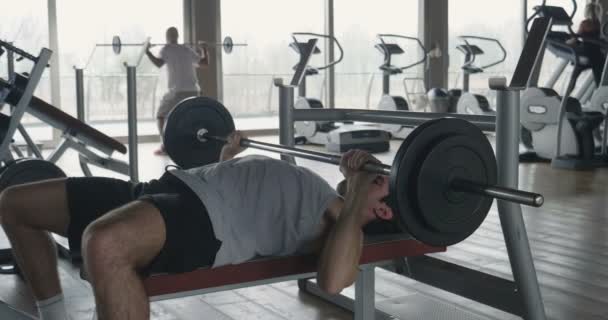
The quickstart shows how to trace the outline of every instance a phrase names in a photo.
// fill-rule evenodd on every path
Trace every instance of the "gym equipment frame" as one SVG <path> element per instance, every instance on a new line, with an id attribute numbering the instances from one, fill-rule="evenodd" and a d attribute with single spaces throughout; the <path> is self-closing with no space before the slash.
<path id="1" fill-rule="evenodd" d="M 537 63 L 552 23 L 551 19 L 536 19 L 530 31 L 510 85 L 506 86 L 506 78 L 490 79 L 490 88 L 497 91 L 497 116 L 482 116 L 394 111 L 362 111 L 353 109 L 303 110 L 295 109 L 293 105 L 294 89 L 297 85 L 302 72 L 297 71 L 290 85 L 283 85 L 280 80 L 275 83 L 279 88 L 280 145 L 294 146 L 293 130 L 295 121 L 354 121 L 377 122 L 415 126 L 427 120 L 450 116 L 467 120 L 479 126 L 483 131 L 496 131 L 496 154 L 498 165 L 498 185 L 506 187 L 516 188 L 518 184 L 518 155 L 520 127 L 519 118 L 520 91 L 524 89 L 530 76 L 530 72 Z M 466 274 L 460 271 L 464 268 L 435 258 L 413 259 L 407 263 L 414 266 L 406 276 L 486 304 L 527 319 L 546 319 L 545 312 L 520 205 L 498 200 L 498 212 L 514 278 L 514 282 L 498 278 L 490 278 L 486 273 L 470 270 Z M 355 319 L 373 319 L 375 310 L 373 299 L 367 299 L 365 306 L 355 305 L 355 310 L 363 310 L 363 314 L 355 314 Z M 356 295 L 364 294 L 373 295 L 373 267 L 366 279 L 371 282 L 370 288 L 363 290 L 356 289 Z M 453 277 L 462 279 L 465 275 L 471 279 L 461 281 L 440 282 L 436 279 L 450 278 L 446 273 L 452 273 Z M 315 284 L 301 280 L 300 287 L 313 294 L 318 290 L 308 290 Z M 442 269 L 442 274 L 439 278 L 427 273 Z M 463 285 L 476 285 L 476 290 L 464 290 Z M 327 301 L 340 304 L 334 297 L 326 297 Z M 418 263 L 424 263 L 420 268 L 416 268 Z M 439 269 L 440 265 L 450 266 Z M 489 287 L 488 280 L 493 284 Z"/>

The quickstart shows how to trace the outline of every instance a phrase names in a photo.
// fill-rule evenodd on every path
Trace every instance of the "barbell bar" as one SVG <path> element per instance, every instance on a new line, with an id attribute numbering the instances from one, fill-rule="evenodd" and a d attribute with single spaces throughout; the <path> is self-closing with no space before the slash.
<path id="1" fill-rule="evenodd" d="M 249 46 L 245 43 L 234 43 L 232 37 L 226 36 L 222 42 L 210 42 L 200 41 L 196 44 L 192 43 L 183 43 L 185 45 L 209 46 L 214 47 L 222 47 L 226 54 L 230 54 L 235 46 Z M 107 43 L 97 44 L 97 46 L 102 47 L 112 47 L 113 52 L 116 54 L 120 54 L 122 51 L 122 47 L 127 46 L 141 46 L 145 44 L 145 42 L 139 43 L 123 43 L 120 37 L 117 35 L 112 38 L 112 43 L 108 44 Z M 150 43 L 150 46 L 161 46 L 167 44 L 159 43 Z"/>
<path id="2" fill-rule="evenodd" d="M 528 206 L 539 207 L 543 205 L 544 201 L 543 196 L 539 194 L 515 189 L 477 183 L 473 181 L 464 179 L 454 179 L 451 183 L 451 187 L 454 191 L 465 192 L 469 192 L 488 197 L 517 203 Z M 281 145 L 263 142 L 245 138 L 240 140 L 240 146 L 246 147 L 278 153 L 284 155 L 292 156 L 340 166 L 341 156 L 326 153 L 307 150 Z M 393 174 L 391 165 L 380 163 L 366 163 L 362 168 L 363 171 L 380 175 L 390 176 Z M 228 143 L 228 138 L 224 137 L 210 135 L 205 128 L 201 128 L 197 133 L 197 139 L 203 143 L 208 139 L 218 141 L 224 143 Z"/>
<path id="3" fill-rule="evenodd" d="M 363 169 L 373 173 L 389 176 L 389 195 L 387 202 L 397 219 L 395 225 L 379 228 L 384 232 L 407 232 L 420 241 L 430 245 L 447 246 L 463 241 L 481 225 L 491 208 L 494 198 L 537 207 L 543 204 L 543 197 L 539 194 L 498 186 L 496 159 L 491 145 L 484 133 L 476 125 L 461 119 L 443 118 L 428 121 L 416 127 L 401 144 L 391 165 L 371 163 L 365 165 Z M 216 100 L 204 97 L 195 97 L 181 101 L 171 112 L 166 121 L 163 140 L 167 153 L 176 164 L 184 169 L 210 164 L 218 161 L 227 136 L 235 130 L 234 122 L 228 110 Z M 338 165 L 341 157 L 337 155 L 246 139 L 241 140 L 242 146 Z M 378 221 L 379 225 L 385 222 Z"/>

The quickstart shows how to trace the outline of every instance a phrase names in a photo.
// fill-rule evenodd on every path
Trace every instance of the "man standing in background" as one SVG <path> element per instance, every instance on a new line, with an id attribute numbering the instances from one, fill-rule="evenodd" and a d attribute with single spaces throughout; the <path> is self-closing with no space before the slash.
<path id="1" fill-rule="evenodd" d="M 167 44 L 161 49 L 158 57 L 151 53 L 148 46 L 146 53 L 151 62 L 159 68 L 166 64 L 168 83 L 168 92 L 164 95 L 162 99 L 156 115 L 157 123 L 161 139 L 161 146 L 154 152 L 157 156 L 165 154 L 164 146 L 162 142 L 165 121 L 167 116 L 174 107 L 182 100 L 189 97 L 198 96 L 200 92 L 196 72 L 197 67 L 203 67 L 208 65 L 208 53 L 207 49 L 204 45 L 200 54 L 189 47 L 178 44 L 178 40 L 179 34 L 177 28 L 171 27 L 166 30 L 166 40 Z"/>

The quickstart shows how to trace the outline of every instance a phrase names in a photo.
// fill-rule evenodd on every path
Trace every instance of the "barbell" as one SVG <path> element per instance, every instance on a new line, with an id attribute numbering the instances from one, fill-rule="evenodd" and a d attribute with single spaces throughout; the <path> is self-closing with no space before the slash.
<path id="1" fill-rule="evenodd" d="M 496 185 L 497 175 L 496 159 L 491 144 L 479 128 L 467 121 L 453 118 L 444 118 L 428 121 L 418 127 L 404 140 L 396 154 L 392 164 L 366 163 L 362 170 L 390 177 L 388 203 L 397 217 L 401 229 L 423 243 L 438 246 L 452 245 L 465 239 L 479 227 L 489 212 L 494 198 L 536 207 L 540 207 L 545 202 L 542 195 Z M 180 102 L 168 116 L 163 137 L 167 153 L 175 163 L 185 169 L 217 162 L 228 135 L 235 130 L 233 119 L 227 109 L 218 101 L 204 97 L 193 97 Z M 243 146 L 336 165 L 340 163 L 341 156 L 247 139 L 243 139 L 239 143 Z"/>
<path id="2" fill-rule="evenodd" d="M 217 43 L 211 42 L 212 43 L 201 41 L 195 44 L 193 43 L 183 43 L 186 45 L 209 46 L 214 47 L 222 47 L 226 54 L 230 54 L 235 46 L 247 46 L 247 43 L 234 43 L 232 37 L 226 36 L 222 42 Z M 123 43 L 119 35 L 117 35 L 112 38 L 112 43 L 108 44 L 107 43 L 97 44 L 97 46 L 104 47 L 112 47 L 113 52 L 118 55 L 122 52 L 122 47 L 127 46 L 141 46 L 145 44 L 145 42 L 139 43 Z M 157 44 L 150 44 L 150 46 L 161 46 L 166 44 L 155 43 Z"/>

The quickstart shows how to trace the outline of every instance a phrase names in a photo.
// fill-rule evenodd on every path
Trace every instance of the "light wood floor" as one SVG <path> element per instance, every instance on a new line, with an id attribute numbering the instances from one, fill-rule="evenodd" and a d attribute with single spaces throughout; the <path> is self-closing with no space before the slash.
<path id="1" fill-rule="evenodd" d="M 524 207 L 524 215 L 547 313 L 550 319 L 608 319 L 608 186 L 608 169 L 583 172 L 556 170 L 545 164 L 521 164 L 520 169 L 520 188 L 543 193 L 547 203 L 540 209 Z M 351 319 L 351 314 L 299 292 L 294 281 L 162 302 L 152 303 L 153 319 Z M 516 317 L 382 270 L 376 270 L 377 284 L 376 298 L 379 308 L 401 319 L 427 319 L 439 309 L 446 311 L 464 311 L 469 314 L 469 319 L 518 319 Z M 481 228 L 470 238 L 440 254 L 442 258 L 476 269 L 511 279 L 511 273 L 495 206 Z M 78 270 L 63 261 L 60 270 L 69 309 L 74 319 L 90 319 L 94 305 L 89 285 L 79 278 Z M 0 299 L 31 313 L 35 313 L 32 300 L 25 286 L 13 276 L 0 276 Z M 169 160 L 151 155 L 155 144 L 140 145 L 141 181 L 158 177 Z M 299 164 L 313 168 L 333 184 L 341 177 L 336 167 L 303 160 Z M 81 175 L 73 154 L 59 164 L 71 175 Z M 390 164 L 400 142 L 393 142 L 391 152 L 379 155 L 380 159 Z M 262 139 L 276 142 L 276 137 Z M 99 175 L 113 175 L 98 170 Z M 0 244 L 5 241 L 2 233 Z M 441 319 L 455 318 L 447 316 Z"/>

